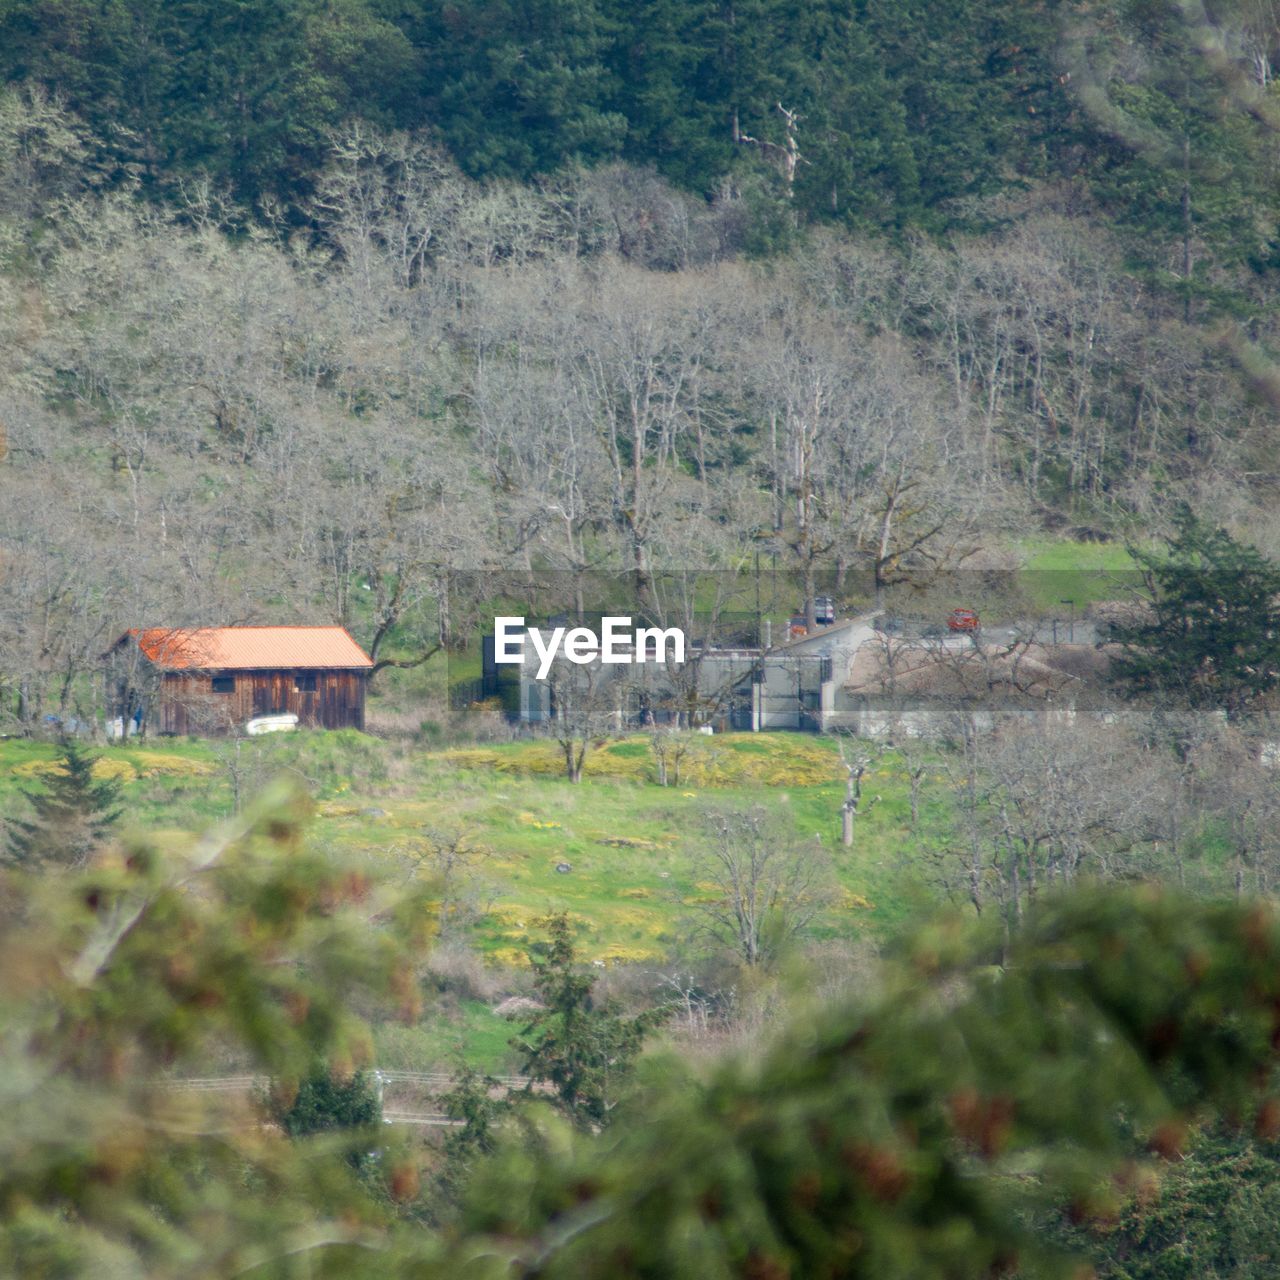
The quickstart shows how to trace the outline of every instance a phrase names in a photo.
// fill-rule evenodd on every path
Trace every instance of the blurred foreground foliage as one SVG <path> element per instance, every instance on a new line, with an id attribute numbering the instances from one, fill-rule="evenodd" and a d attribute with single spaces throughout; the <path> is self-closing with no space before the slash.
<path id="1" fill-rule="evenodd" d="M 320 1061 L 340 1079 L 351 1076 L 371 1054 L 367 1030 L 348 1008 L 382 994 L 407 1017 L 417 1013 L 412 960 L 428 939 L 429 905 L 399 889 L 390 897 L 364 870 L 335 862 L 302 839 L 310 802 L 291 792 L 275 792 L 254 812 L 209 836 L 183 861 L 162 858 L 146 847 L 127 848 L 78 874 L 6 875 L 0 893 L 0 1274 L 20 1277 L 113 1276 L 356 1275 L 384 1240 L 390 1196 L 372 1194 L 348 1157 L 371 1146 L 368 1130 L 349 1129 L 296 1143 L 248 1102 L 163 1087 L 167 1076 L 207 1076 L 219 1059 L 272 1079 L 283 1096 L 311 1080 Z M 400 1154 L 378 1133 L 387 1184 L 394 1185 Z"/>
<path id="2" fill-rule="evenodd" d="M 1201 1118 L 1216 1117 L 1242 1140 L 1280 1135 L 1280 1099 L 1271 1093 L 1280 1034 L 1280 917 L 1260 903 L 1203 904 L 1146 888 L 1082 890 L 1037 904 L 1006 954 L 1002 930 L 945 919 L 919 932 L 890 959 L 877 992 L 845 1007 L 797 1011 L 791 1032 L 752 1059 L 727 1061 L 698 1078 L 684 1065 L 649 1056 L 604 1133 L 593 1133 L 534 1101 L 485 1133 L 460 1210 L 442 1231 L 424 1228 L 419 1152 L 393 1133 L 344 1124 L 292 1139 L 260 1110 L 160 1087 L 166 1075 L 207 1075 L 215 1053 L 274 1081 L 278 1099 L 304 1087 L 322 1062 L 334 1081 L 352 1080 L 369 1058 L 368 1035 L 351 1011 L 385 995 L 406 1017 L 416 1014 L 413 961 L 429 939 L 430 903 L 306 845 L 306 801 L 280 792 L 261 809 L 209 838 L 181 865 L 137 847 L 81 873 L 7 874 L 0 903 L 0 1276 L 500 1278 L 931 1277 L 1088 1274 L 1043 1224 L 1065 1216 L 1083 1239 L 1150 1206 L 1177 1206 L 1179 1156 Z"/>
<path id="3" fill-rule="evenodd" d="M 1195 1134 L 1182 1157 L 1167 1166 L 1157 1188 L 1126 1206 L 1116 1218 L 1095 1224 L 1047 1223 L 1066 1243 L 1087 1254 L 1100 1280 L 1264 1280 L 1280 1273 L 1280 1183 L 1277 1179 L 1278 1142 L 1214 1123 Z"/>
<path id="4" fill-rule="evenodd" d="M 997 931 L 945 921 L 916 935 L 890 967 L 886 989 L 865 1007 L 809 1015 L 757 1063 L 729 1063 L 703 1084 L 673 1066 L 650 1071 L 651 1083 L 600 1144 L 573 1138 L 567 1126 L 531 1133 L 478 1173 L 452 1274 L 469 1276 L 755 1278 L 866 1276 L 882 1280 L 994 1275 L 1087 1276 L 1078 1256 L 1054 1250 L 1040 1225 L 1062 1213 L 1081 1226 L 1108 1224 L 1128 1206 L 1156 1196 L 1164 1162 L 1180 1153 L 1198 1115 L 1210 1109 L 1264 1138 L 1280 1133 L 1280 1102 L 1269 1093 L 1280 1035 L 1280 919 L 1257 904 L 1206 905 L 1147 889 L 1079 891 L 1037 907 L 1001 969 Z"/>

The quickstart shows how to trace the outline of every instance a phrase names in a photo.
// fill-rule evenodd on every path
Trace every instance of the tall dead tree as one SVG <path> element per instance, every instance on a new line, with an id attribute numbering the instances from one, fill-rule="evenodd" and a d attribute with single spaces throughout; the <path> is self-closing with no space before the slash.
<path id="1" fill-rule="evenodd" d="M 755 146 L 779 164 L 785 180 L 787 199 L 793 199 L 795 178 L 798 165 L 805 160 L 798 147 L 798 125 L 802 117 L 796 111 L 786 109 L 780 102 L 775 106 L 783 118 L 785 142 L 781 144 L 744 133 L 738 131 L 737 138 L 741 143 Z"/>
<path id="2" fill-rule="evenodd" d="M 841 760 L 846 770 L 846 795 L 841 807 L 842 844 L 846 847 L 853 846 L 855 825 L 858 818 L 865 815 L 881 798 L 878 794 L 863 803 L 862 781 L 874 758 L 870 752 L 852 752 L 843 739 L 838 745 Z"/>

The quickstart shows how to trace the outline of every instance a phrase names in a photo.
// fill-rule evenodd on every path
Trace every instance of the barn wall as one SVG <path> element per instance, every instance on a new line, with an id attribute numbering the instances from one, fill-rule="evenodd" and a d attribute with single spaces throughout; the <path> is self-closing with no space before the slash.
<path id="1" fill-rule="evenodd" d="M 223 734 L 255 717 L 280 713 L 297 714 L 303 727 L 364 729 L 365 672 L 344 670 L 295 671 L 288 670 L 217 672 L 235 680 L 234 692 L 212 692 L 211 673 L 164 673 L 150 721 L 152 729 L 161 733 L 199 736 Z M 316 690 L 308 693 L 295 688 L 295 676 L 315 676 Z"/>

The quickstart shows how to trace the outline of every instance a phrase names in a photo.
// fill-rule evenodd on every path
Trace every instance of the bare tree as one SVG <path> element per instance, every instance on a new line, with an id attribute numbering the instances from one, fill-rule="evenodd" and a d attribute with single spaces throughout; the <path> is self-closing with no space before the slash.
<path id="1" fill-rule="evenodd" d="M 552 713 L 550 732 L 560 748 L 565 764 L 565 775 L 571 783 L 581 783 L 588 752 L 617 733 L 621 723 L 621 710 L 624 693 L 623 683 L 596 663 L 577 665 L 559 657 L 553 664 L 546 682 L 550 692 Z"/>
<path id="2" fill-rule="evenodd" d="M 796 172 L 799 164 L 805 162 L 798 143 L 798 125 L 803 118 L 794 110 L 786 109 L 780 102 L 775 105 L 784 122 L 784 142 L 780 144 L 767 139 L 758 138 L 740 131 L 736 132 L 736 140 L 743 144 L 755 146 L 764 154 L 776 161 L 784 177 L 787 199 L 793 198 Z"/>
<path id="3" fill-rule="evenodd" d="M 707 935 L 719 944 L 726 945 L 748 966 L 767 964 L 833 900 L 833 874 L 830 858 L 818 840 L 799 841 L 775 823 L 764 809 L 715 813 L 708 816 L 706 843 L 693 859 L 693 879 L 715 886 L 710 893 L 693 898 L 692 905 Z"/>
<path id="4" fill-rule="evenodd" d="M 669 725 L 655 725 L 650 732 L 650 740 L 654 758 L 658 785 L 665 787 L 669 785 L 679 786 L 681 781 L 681 770 L 694 746 L 695 735 L 686 729 Z"/>
<path id="5" fill-rule="evenodd" d="M 1228 856 L 1224 870 L 1229 883 L 1219 886 L 1241 897 L 1248 893 L 1269 894 L 1280 881 L 1280 781 L 1277 777 L 1271 742 L 1265 722 L 1245 728 L 1212 722 L 1205 727 L 1187 754 L 1193 813 L 1210 824 L 1217 838 L 1226 844 Z"/>
<path id="6" fill-rule="evenodd" d="M 1027 907 L 1043 890 L 1087 876 L 1108 879 L 1152 872 L 1152 854 L 1160 836 L 1159 814 L 1166 791 L 1167 760 L 1125 725 L 1086 718 L 1071 721 L 1001 717 L 993 734 L 979 735 L 967 711 L 957 710 L 958 737 L 952 757 L 943 765 L 951 775 L 959 819 L 955 835 L 937 859 L 944 885 L 961 893 L 980 912 L 993 907 L 1011 932 Z"/>
<path id="7" fill-rule="evenodd" d="M 390 853 L 400 863 L 404 880 L 409 881 L 424 873 L 432 878 L 436 886 L 439 900 L 438 925 L 442 942 L 460 940 L 490 908 L 497 893 L 496 886 L 483 870 L 493 851 L 475 841 L 458 827 L 423 827 L 419 835 L 391 848 Z"/>
<path id="8" fill-rule="evenodd" d="M 891 746 L 901 762 L 908 781 L 910 825 L 913 834 L 918 834 L 920 822 L 920 808 L 926 779 L 931 765 L 936 765 L 937 746 L 924 738 L 908 734 L 896 733 L 891 740 Z"/>
<path id="9" fill-rule="evenodd" d="M 864 802 L 862 784 L 864 776 L 880 753 L 873 749 L 853 746 L 847 735 L 838 735 L 837 743 L 841 761 L 846 771 L 846 792 L 841 808 L 841 843 L 846 847 L 853 846 L 855 826 L 859 818 L 865 816 L 882 798 L 877 794 Z"/>

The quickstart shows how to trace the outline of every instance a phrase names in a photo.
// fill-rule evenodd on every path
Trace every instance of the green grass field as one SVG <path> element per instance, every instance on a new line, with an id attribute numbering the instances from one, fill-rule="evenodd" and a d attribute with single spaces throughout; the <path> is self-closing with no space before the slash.
<path id="1" fill-rule="evenodd" d="M 832 741 L 792 734 L 728 735 L 696 739 L 679 785 L 657 786 L 649 740 L 641 735 L 611 742 L 589 756 L 586 780 L 575 786 L 562 777 L 554 744 L 538 741 L 428 752 L 396 748 L 359 733 L 284 734 L 240 743 L 177 739 L 102 748 L 97 769 L 120 778 L 125 804 L 122 834 L 145 833 L 163 850 L 177 852 L 234 809 L 233 770 L 240 772 L 242 796 L 278 776 L 301 779 L 314 797 L 313 839 L 398 874 L 420 860 L 429 873 L 431 847 L 442 838 L 460 838 L 467 849 L 472 896 L 482 909 L 471 940 L 495 975 L 525 967 L 529 945 L 543 935 L 538 922 L 553 910 L 571 914 L 583 960 L 658 968 L 680 951 L 687 955 L 692 901 L 711 888 L 696 872 L 707 808 L 763 808 L 775 817 L 781 838 L 820 845 L 833 860 L 838 889 L 833 905 L 813 925 L 816 937 L 881 940 L 936 899 L 917 873 L 923 844 L 947 831 L 948 806 L 940 777 L 926 790 L 919 834 L 910 832 L 907 779 L 891 752 L 876 762 L 864 783 L 865 795 L 881 797 L 860 821 L 852 849 L 840 845 L 839 817 L 844 771 Z M 462 1051 L 475 1066 L 494 1071 L 509 1067 L 511 1026 L 480 1000 L 433 1000 L 418 1026 L 375 1028 L 378 1061 L 385 1066 L 447 1065 Z M 57 756 L 53 745 L 0 740 L 0 815 L 23 811 L 20 791 L 36 787 Z"/>
<path id="2" fill-rule="evenodd" d="M 522 1025 L 497 1014 L 485 1000 L 432 1001 L 420 1021 L 412 1026 L 396 1022 L 382 1022 L 373 1027 L 374 1057 L 378 1066 L 392 1070 L 451 1070 L 464 1063 L 473 1069 L 497 1075 L 515 1071 L 517 1057 L 508 1042 Z"/>
<path id="3" fill-rule="evenodd" d="M 278 776 L 299 778 L 316 799 L 311 838 L 397 873 L 428 855 L 434 840 L 460 837 L 467 850 L 469 891 L 481 909 L 470 938 L 502 987 L 502 974 L 525 968 L 529 945 L 542 936 L 538 921 L 552 911 L 568 911 L 577 929 L 582 960 L 659 969 L 670 957 L 689 954 L 691 901 L 709 891 L 694 869 L 707 808 L 764 808 L 787 838 L 822 846 L 834 861 L 838 888 L 834 905 L 813 925 L 815 937 L 881 940 L 934 898 L 913 871 L 923 839 L 947 828 L 947 807 L 939 785 L 924 805 L 920 836 L 910 833 L 907 779 L 893 755 L 883 756 L 864 783 L 866 795 L 882 797 L 860 822 L 852 850 L 839 844 L 843 770 L 833 742 L 794 734 L 730 735 L 695 740 L 679 786 L 658 787 L 649 742 L 643 735 L 611 742 L 589 756 L 588 775 L 577 787 L 563 779 L 554 745 L 542 741 L 437 751 L 398 749 L 359 732 L 285 734 L 241 743 L 175 739 L 101 749 L 97 771 L 119 777 L 126 805 L 121 834 L 144 833 L 162 850 L 177 851 L 234 810 L 233 770 L 241 776 L 242 797 Z M 517 1029 L 481 999 L 434 997 L 413 1027 L 385 1023 L 374 1028 L 376 1060 L 388 1068 L 449 1069 L 463 1058 L 481 1070 L 505 1071 L 514 1065 L 507 1041 Z M 22 791 L 38 787 L 58 754 L 50 743 L 0 740 L 0 815 L 23 812 Z"/>
<path id="4" fill-rule="evenodd" d="M 1132 584 L 1136 566 L 1124 544 L 1109 542 L 1083 542 L 1066 539 L 1034 538 L 1019 543 L 1019 550 L 1024 559 L 1020 579 L 1024 594 L 1034 607 L 1052 613 L 1063 613 L 1063 601 L 1073 601 L 1077 616 L 1092 602 L 1121 598 Z"/>
<path id="5" fill-rule="evenodd" d="M 563 779 L 554 743 L 536 741 L 432 752 L 398 751 L 362 734 L 293 734 L 235 744 L 181 739 L 103 749 L 98 768 L 121 779 L 125 801 L 124 831 L 150 831 L 162 847 L 177 848 L 233 810 L 233 769 L 240 772 L 242 797 L 279 775 L 303 780 L 315 798 L 314 838 L 347 852 L 395 866 L 426 858 L 441 835 L 463 838 L 490 906 L 477 927 L 476 944 L 496 963 L 518 963 L 546 913 L 567 909 L 578 925 L 586 959 L 657 962 L 680 940 L 690 898 L 700 892 L 694 867 L 708 807 L 762 808 L 774 815 L 787 838 L 821 843 L 833 859 L 842 894 L 840 905 L 820 921 L 821 933 L 885 936 L 912 910 L 922 891 L 910 873 L 922 840 L 946 828 L 946 803 L 938 784 L 924 809 L 920 836 L 909 831 L 906 777 L 892 753 L 879 760 L 863 786 L 881 798 L 861 821 L 853 849 L 838 843 L 843 769 L 832 742 L 800 735 L 724 735 L 696 740 L 678 785 L 658 787 L 648 739 L 640 736 L 613 741 L 589 755 L 586 780 L 576 786 Z M 0 743 L 0 813 L 21 810 L 20 790 L 37 786 L 57 753 L 52 745 L 11 740 Z"/>
<path id="6" fill-rule="evenodd" d="M 908 774 L 895 752 L 881 752 L 864 779 L 864 799 L 875 801 L 859 820 L 852 848 L 839 839 L 844 770 L 833 740 L 794 734 L 732 734 L 693 738 L 679 784 L 658 786 L 649 738 L 637 735 L 609 742 L 588 756 L 587 777 L 576 786 L 564 779 L 555 744 L 540 740 L 424 751 L 346 731 L 280 735 L 240 743 L 178 739 L 103 748 L 96 769 L 121 779 L 125 809 L 121 835 L 144 834 L 163 851 L 178 852 L 233 809 L 235 776 L 244 798 L 280 775 L 303 783 L 314 798 L 313 840 L 395 875 L 432 875 L 432 850 L 452 841 L 466 852 L 461 890 L 476 917 L 467 938 L 482 960 L 485 992 L 512 993 L 521 990 L 529 946 L 544 935 L 539 922 L 550 912 L 569 912 L 583 961 L 655 970 L 688 961 L 696 901 L 713 890 L 698 865 L 709 809 L 760 807 L 773 816 L 779 837 L 830 856 L 838 887 L 831 904 L 812 924 L 813 937 L 879 943 L 940 904 L 929 875 L 930 851 L 948 843 L 954 824 L 950 787 L 937 764 L 924 778 L 918 830 L 911 830 Z M 387 1067 L 448 1068 L 461 1054 L 480 1069 L 498 1072 L 513 1066 L 508 1041 L 515 1028 L 463 985 L 429 997 L 425 1015 L 413 1026 L 386 1024 L 374 1028 L 377 1059 Z M 0 739 L 0 817 L 23 812 L 22 790 L 37 788 L 57 756 L 51 744 Z M 1188 874 L 1212 892 L 1230 842 L 1208 827 L 1184 845 Z"/>

